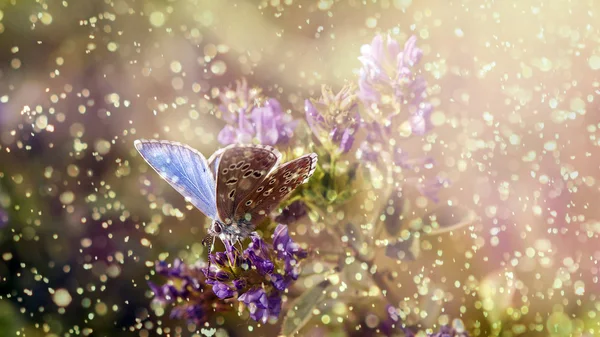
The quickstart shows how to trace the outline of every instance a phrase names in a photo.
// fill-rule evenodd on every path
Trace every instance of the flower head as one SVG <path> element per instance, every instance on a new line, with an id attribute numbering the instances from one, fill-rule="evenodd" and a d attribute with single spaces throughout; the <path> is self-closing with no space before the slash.
<path id="1" fill-rule="evenodd" d="M 337 146 L 341 152 L 346 153 L 352 148 L 356 132 L 358 128 L 360 119 L 354 85 L 346 85 L 335 95 L 331 89 L 325 86 L 322 87 L 322 97 L 318 100 L 305 100 L 305 108 L 307 121 L 313 133 L 322 144 L 332 144 Z"/>
<path id="2" fill-rule="evenodd" d="M 277 317 L 281 309 L 282 294 L 299 275 L 299 261 L 308 255 L 288 235 L 287 226 L 281 224 L 276 227 L 272 245 L 266 242 L 256 234 L 251 237 L 251 242 L 244 251 L 240 251 L 226 242 L 226 252 L 211 254 L 211 269 L 204 268 L 203 271 L 207 278 L 206 283 L 212 286 L 213 294 L 222 299 L 235 297 L 246 305 L 252 318 L 258 321 L 265 322 L 272 317 Z"/>
<path id="3" fill-rule="evenodd" d="M 265 323 L 270 318 L 276 318 L 279 316 L 281 309 L 281 300 L 280 295 L 276 292 L 267 293 L 264 288 L 255 287 L 241 295 L 238 299 L 239 301 L 244 303 L 248 309 L 250 314 L 250 317 L 256 321 Z"/>
<path id="4" fill-rule="evenodd" d="M 170 267 L 165 261 L 157 261 L 155 269 L 158 274 L 168 277 L 168 281 L 164 284 L 159 286 L 152 282 L 147 282 L 154 295 L 153 303 L 160 306 L 165 306 L 171 304 L 177 304 L 172 308 L 170 316 L 173 318 L 184 319 L 196 323 L 201 323 L 207 320 L 210 312 L 217 311 L 223 311 L 227 308 L 224 304 L 216 302 L 216 297 L 212 291 L 205 289 L 204 280 L 200 267 L 195 265 L 190 266 L 185 264 L 177 258 Z"/>
<path id="5" fill-rule="evenodd" d="M 403 50 L 397 41 L 388 36 L 377 35 L 372 41 L 370 45 L 363 45 L 359 59 L 363 65 L 360 71 L 358 96 L 376 120 L 385 119 L 384 124 L 392 127 L 395 133 L 400 124 L 406 122 L 410 127 L 411 134 L 422 135 L 430 130 L 431 124 L 429 119 L 432 109 L 432 105 L 426 101 L 427 96 L 426 91 L 427 86 L 424 78 L 413 71 L 413 67 L 420 61 L 423 52 L 416 45 L 416 37 L 412 36 L 406 42 Z M 395 117 L 402 119 L 398 122 Z"/>
<path id="6" fill-rule="evenodd" d="M 259 101 L 265 101 L 260 89 L 249 89 L 246 81 L 237 82 L 237 87 L 235 91 L 229 89 L 220 95 L 221 103 L 219 107 L 227 124 L 218 135 L 219 142 L 225 145 L 236 143 L 251 143 L 256 140 L 259 144 L 272 145 L 287 143 L 290 139 L 297 124 L 297 121 L 292 120 L 291 116 L 283 112 L 279 102 L 275 98 L 267 99 L 263 106 L 257 106 Z"/>
<path id="7" fill-rule="evenodd" d="M 261 99 L 262 95 L 262 91 L 259 87 L 249 88 L 246 79 L 242 78 L 241 80 L 236 81 L 236 89 L 226 88 L 218 95 L 221 102 L 219 109 L 222 113 L 225 121 L 232 124 L 236 122 L 238 114 L 244 114 L 251 111 L 255 103 L 255 101 Z"/>

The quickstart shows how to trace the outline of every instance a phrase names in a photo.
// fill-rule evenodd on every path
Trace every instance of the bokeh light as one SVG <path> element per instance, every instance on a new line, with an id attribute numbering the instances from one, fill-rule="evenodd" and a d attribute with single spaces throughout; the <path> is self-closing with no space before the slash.
<path id="1" fill-rule="evenodd" d="M 600 133 L 600 6 L 592 0 L 553 1 L 331 0 L 191 0 L 0 1 L 0 336 L 273 336 L 280 333 L 286 312 L 295 312 L 292 301 L 313 288 L 316 303 L 298 335 L 308 336 L 384 336 L 385 317 L 394 315 L 426 336 L 446 325 L 474 336 L 600 336 L 599 234 L 600 214 L 597 210 Z M 415 169 L 419 178 L 412 178 L 390 158 L 381 156 L 393 176 L 367 165 L 358 143 L 368 137 L 364 129 L 357 130 L 354 148 L 340 155 L 339 169 L 347 176 L 323 194 L 323 213 L 311 212 L 290 227 L 290 236 L 311 252 L 295 285 L 286 290 L 281 317 L 266 323 L 255 322 L 235 304 L 200 325 L 169 317 L 169 309 L 157 306 L 147 282 L 165 282 L 155 270 L 157 261 L 181 261 L 190 265 L 206 260 L 207 250 L 201 243 L 210 222 L 148 166 L 132 145 L 137 138 L 164 139 L 188 144 L 208 156 L 221 147 L 219 133 L 227 123 L 219 99 L 242 78 L 267 97 L 277 99 L 285 116 L 306 120 L 305 99 L 319 100 L 324 84 L 336 93 L 360 77 L 361 50 L 379 33 L 388 34 L 402 45 L 413 36 L 423 55 L 414 70 L 427 81 L 426 94 L 431 107 L 431 131 L 420 135 L 415 125 L 403 123 L 389 139 L 388 146 L 434 160 Z M 309 127 L 297 127 L 291 142 L 279 149 L 289 159 L 313 151 Z M 440 180 L 433 187 L 419 179 L 435 167 Z M 327 234 L 332 223 L 342 223 L 335 241 Z M 390 301 L 397 310 L 390 314 L 385 305 Z M 352 176 L 363 165 L 365 175 Z M 331 206 L 344 199 L 344 208 Z M 401 193 L 391 188 L 408 185 Z"/>

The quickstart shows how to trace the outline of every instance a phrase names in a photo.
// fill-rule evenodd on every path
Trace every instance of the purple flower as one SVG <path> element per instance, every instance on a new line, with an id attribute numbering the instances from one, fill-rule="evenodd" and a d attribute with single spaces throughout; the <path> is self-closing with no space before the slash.
<path id="1" fill-rule="evenodd" d="M 378 327 L 382 334 L 386 336 L 391 336 L 394 332 L 398 330 L 400 323 L 399 324 L 400 319 L 398 314 L 397 309 L 390 305 L 387 305 L 386 308 L 387 317 L 380 322 Z M 408 334 L 405 335 L 409 336 Z"/>
<path id="2" fill-rule="evenodd" d="M 225 299 L 230 298 L 234 296 L 234 291 L 227 285 L 221 282 L 218 282 L 218 281 L 213 284 L 212 289 L 216 296 L 222 299 Z"/>
<path id="3" fill-rule="evenodd" d="M 158 261 L 155 268 L 158 274 L 166 276 L 169 279 L 166 283 L 160 286 L 152 282 L 148 282 L 149 288 L 154 294 L 153 302 L 162 306 L 178 304 L 172 308 L 170 316 L 173 318 L 186 319 L 191 322 L 197 323 L 202 323 L 208 319 L 208 312 L 227 310 L 227 306 L 223 303 L 212 304 L 218 299 L 214 292 L 206 291 L 203 281 L 203 274 L 200 267 L 194 265 L 192 266 L 187 265 L 177 258 L 170 267 L 165 261 Z M 221 295 L 226 295 L 222 290 Z"/>
<path id="4" fill-rule="evenodd" d="M 246 79 L 242 78 L 241 80 L 236 81 L 236 91 L 229 88 L 224 89 L 219 95 L 221 103 L 219 107 L 226 122 L 233 125 L 237 119 L 238 114 L 242 114 L 249 113 L 252 109 L 255 103 L 255 101 L 261 99 L 261 89 L 256 87 L 254 88 L 249 88 Z"/>
<path id="5" fill-rule="evenodd" d="M 353 85 L 345 85 L 339 93 L 334 94 L 331 89 L 325 86 L 322 87 L 322 97 L 318 100 L 305 100 L 305 111 L 308 124 L 312 132 L 319 141 L 326 146 L 331 144 L 336 146 L 343 153 L 348 152 L 352 147 L 359 124 L 360 118 L 355 90 Z"/>
<path id="6" fill-rule="evenodd" d="M 250 260 L 253 266 L 255 266 L 258 271 L 261 275 L 264 275 L 272 273 L 274 268 L 273 262 L 272 262 L 257 255 L 254 251 L 250 250 L 247 253 Z"/>
<path id="7" fill-rule="evenodd" d="M 277 273 L 275 273 L 271 275 L 271 281 L 274 287 L 278 290 L 283 291 L 289 286 L 290 280 Z"/>
<path id="8" fill-rule="evenodd" d="M 250 313 L 250 317 L 257 321 L 264 322 L 271 318 L 277 318 L 281 310 L 282 296 L 291 283 L 299 277 L 299 261 L 308 255 L 289 237 L 286 225 L 279 224 L 275 230 L 274 240 L 281 249 L 277 250 L 255 233 L 251 234 L 251 242 L 245 250 L 241 251 L 225 240 L 225 252 L 217 252 L 209 254 L 210 266 L 190 266 L 177 259 L 170 265 L 163 261 L 156 263 L 156 270 L 158 274 L 168 277 L 169 281 L 161 286 L 148 282 L 149 287 L 154 294 L 154 302 L 163 305 L 176 305 L 171 312 L 171 317 L 185 319 L 197 323 L 203 323 L 208 317 L 208 313 L 215 311 L 224 311 L 232 305 L 218 300 L 235 298 L 246 305 Z M 208 287 L 212 287 L 212 291 L 208 291 Z"/>
<path id="9" fill-rule="evenodd" d="M 288 230 L 287 226 L 280 224 L 276 227 L 273 236 L 273 244 L 276 251 L 279 257 L 283 259 L 288 258 L 304 259 L 307 255 L 307 252 L 305 251 L 296 243 L 289 237 Z"/>
<path id="10" fill-rule="evenodd" d="M 383 36 L 377 35 L 370 45 L 363 45 L 361 49 L 362 56 L 358 59 L 364 64 L 360 72 L 358 96 L 365 105 L 372 121 L 364 124 L 367 131 L 367 144 L 361 145 L 360 157 L 370 160 L 378 160 L 376 145 L 386 142 L 400 133 L 407 135 L 423 135 L 431 129 L 430 115 L 433 108 L 431 104 L 426 101 L 427 97 L 426 91 L 427 85 L 423 77 L 415 73 L 412 68 L 419 62 L 423 52 L 416 45 L 416 37 L 413 36 L 406 41 L 403 51 L 397 41 L 388 36 L 384 40 Z"/>
<path id="11" fill-rule="evenodd" d="M 279 258 L 284 261 L 284 271 L 291 279 L 296 280 L 299 275 L 298 264 L 299 260 L 307 257 L 307 252 L 301 248 L 298 244 L 291 240 L 288 234 L 288 230 L 287 226 L 279 224 L 276 228 L 273 237 L 273 245 Z"/>
<path id="12" fill-rule="evenodd" d="M 253 288 L 238 298 L 247 306 L 250 313 L 250 317 L 256 321 L 266 323 L 269 318 L 276 318 L 279 316 L 281 309 L 281 297 L 275 294 L 268 295 L 263 288 Z"/>
<path id="13" fill-rule="evenodd" d="M 288 142 L 292 136 L 294 130 L 297 125 L 297 121 L 292 120 L 291 115 L 284 113 L 278 101 L 272 98 L 267 100 L 263 106 L 256 106 L 258 101 L 263 100 L 259 89 L 249 89 L 246 81 L 237 82 L 237 87 L 235 91 L 231 90 L 227 90 L 220 96 L 221 104 L 219 107 L 227 124 L 218 135 L 218 141 L 225 145 L 236 143 L 251 143 L 255 140 L 261 144 L 270 145 L 283 144 Z"/>
<path id="14" fill-rule="evenodd" d="M 381 163 L 381 152 L 385 151 L 390 154 L 393 164 L 403 169 L 401 177 L 415 186 L 420 193 L 438 203 L 437 191 L 447 183 L 439 177 L 422 180 L 423 172 L 434 168 L 434 160 L 430 157 L 416 156 L 403 150 L 396 135 L 403 134 L 403 138 L 413 135 L 421 136 L 431 130 L 430 115 L 432 111 L 432 105 L 426 101 L 427 97 L 426 91 L 427 85 L 423 77 L 417 74 L 413 68 L 421 60 L 422 52 L 416 45 L 416 36 L 409 37 L 402 49 L 398 42 L 389 36 L 377 35 L 370 45 L 362 45 L 360 61 L 364 64 L 360 72 L 358 96 L 365 105 L 367 111 L 371 117 L 371 121 L 362 123 L 368 135 L 360 146 L 356 156 L 360 159 L 371 162 Z M 396 140 L 396 144 L 391 150 L 389 146 L 391 138 Z M 419 178 L 409 177 L 414 172 Z M 387 162 L 383 165 L 391 165 Z"/>
<path id="15" fill-rule="evenodd" d="M 293 242 L 287 233 L 287 226 L 279 224 L 275 231 L 274 242 L 284 248 L 280 252 L 255 233 L 250 236 L 251 242 L 245 250 L 241 251 L 225 241 L 226 253 L 214 253 L 209 256 L 212 262 L 211 269 L 203 268 L 203 272 L 206 276 L 206 284 L 211 285 L 214 294 L 222 299 L 238 296 L 239 301 L 245 303 L 253 319 L 264 322 L 271 317 L 277 317 L 281 308 L 281 298 L 286 288 L 299 276 L 299 261 L 306 257 L 306 252 Z"/>
<path id="16" fill-rule="evenodd" d="M 406 41 L 403 51 L 400 47 L 399 43 L 388 35 L 385 39 L 382 35 L 378 35 L 372 41 L 370 45 L 363 45 L 361 49 L 362 56 L 358 58 L 363 65 L 361 69 L 359 80 L 359 97 L 372 113 L 377 116 L 387 112 L 393 115 L 403 113 L 404 117 L 410 124 L 412 133 L 421 135 L 429 131 L 430 126 L 429 117 L 433 106 L 425 101 L 427 84 L 422 77 L 414 73 L 412 69 L 421 59 L 422 51 L 416 45 L 416 37 L 412 36 Z"/>
<path id="17" fill-rule="evenodd" d="M 246 288 L 247 284 L 246 280 L 242 278 L 232 281 L 234 286 L 237 290 L 241 290 L 245 288 Z"/>

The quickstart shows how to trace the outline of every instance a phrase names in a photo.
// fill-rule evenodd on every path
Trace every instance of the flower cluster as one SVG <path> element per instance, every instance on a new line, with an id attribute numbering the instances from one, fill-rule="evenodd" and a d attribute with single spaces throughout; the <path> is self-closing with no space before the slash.
<path id="1" fill-rule="evenodd" d="M 432 110 L 432 105 L 425 101 L 427 85 L 423 77 L 416 74 L 412 69 L 420 60 L 422 55 L 422 50 L 416 47 L 416 37 L 412 36 L 406 42 L 403 50 L 397 41 L 389 36 L 384 40 L 383 36 L 377 35 L 370 45 L 364 45 L 361 49 L 361 55 L 359 59 L 363 65 L 359 79 L 359 97 L 367 107 L 369 111 L 380 117 L 388 119 L 402 113 L 409 119 L 411 129 L 414 134 L 423 134 L 429 131 L 429 115 Z M 381 115 L 386 112 L 389 115 Z"/>
<path id="2" fill-rule="evenodd" d="M 175 304 L 170 314 L 170 318 L 181 319 L 186 319 L 191 322 L 199 324 L 207 320 L 210 312 L 226 310 L 228 306 L 215 300 L 218 298 L 203 283 L 204 278 L 201 269 L 200 265 L 194 265 L 188 266 L 179 259 L 175 259 L 171 267 L 164 261 L 160 261 L 156 263 L 155 269 L 158 274 L 167 277 L 168 281 L 164 284 L 159 286 L 152 282 L 148 282 L 150 288 L 154 294 L 153 302 L 163 307 L 168 304 Z"/>
<path id="3" fill-rule="evenodd" d="M 358 95 L 366 107 L 365 111 L 373 118 L 363 123 L 367 134 L 366 139 L 360 146 L 357 156 L 367 162 L 381 162 L 380 152 L 389 148 L 390 140 L 394 140 L 394 145 L 390 150 L 390 161 L 403 170 L 402 178 L 407 185 L 411 185 L 421 194 L 438 203 L 437 193 L 449 181 L 437 176 L 426 178 L 422 176 L 424 172 L 433 168 L 436 162 L 430 157 L 413 157 L 397 143 L 413 135 L 422 136 L 433 128 L 429 117 L 434 107 L 427 101 L 426 80 L 413 69 L 420 61 L 423 52 L 416 45 L 416 37 L 412 36 L 406 41 L 403 50 L 398 42 L 390 37 L 377 35 L 369 45 L 364 45 L 361 49 L 362 56 L 358 57 L 363 65 L 360 73 Z M 411 172 L 417 173 L 418 178 L 406 176 Z"/>
<path id="4" fill-rule="evenodd" d="M 227 125 L 222 129 L 218 135 L 218 139 L 221 144 L 226 145 L 234 143 L 251 143 L 255 141 L 261 144 L 270 145 L 283 144 L 287 143 L 293 134 L 293 132 L 297 125 L 297 121 L 294 121 L 289 114 L 284 113 L 279 102 L 273 98 L 269 99 L 261 106 L 256 105 L 266 99 L 261 94 L 261 90 L 257 88 L 249 89 L 247 82 L 244 78 L 243 80 L 236 83 L 236 90 L 226 89 L 220 96 L 221 103 L 219 108 Z"/>
<path id="5" fill-rule="evenodd" d="M 160 287 L 149 281 L 150 287 L 154 294 L 154 301 L 161 305 L 173 303 L 179 304 L 171 310 L 171 317 L 185 319 L 197 323 L 206 321 L 210 312 L 225 310 L 230 306 L 220 300 L 236 299 L 247 307 L 252 319 L 264 323 L 270 318 L 277 318 L 281 310 L 282 296 L 286 290 L 300 275 L 299 262 L 307 256 L 307 252 L 289 237 L 287 226 L 279 224 L 274 231 L 272 245 L 266 242 L 256 234 L 251 235 L 252 242 L 242 252 L 225 241 L 226 251 L 209 254 L 210 266 L 189 266 L 177 259 L 170 268 L 164 261 L 156 264 L 157 273 L 169 278 L 168 282 Z"/>
<path id="6" fill-rule="evenodd" d="M 336 94 L 329 88 L 325 86 L 322 87 L 322 97 L 318 100 L 306 99 L 305 106 L 306 117 L 309 127 L 320 143 L 326 146 L 333 145 L 344 153 L 348 152 L 352 147 L 359 124 L 360 120 L 356 93 L 354 85 L 346 85 Z"/>
<path id="7" fill-rule="evenodd" d="M 211 254 L 211 268 L 203 270 L 207 279 L 206 283 L 212 285 L 212 289 L 215 295 L 222 299 L 232 298 L 236 296 L 238 300 L 246 305 L 252 319 L 263 323 L 272 317 L 276 319 L 280 313 L 283 294 L 290 284 L 298 278 L 300 272 L 299 262 L 307 256 L 306 252 L 289 238 L 287 226 L 281 224 L 276 227 L 273 237 L 273 243 L 269 244 L 257 235 L 251 236 L 252 241 L 244 251 L 240 251 L 226 242 L 226 251 Z"/>
<path id="8" fill-rule="evenodd" d="M 364 45 L 361 49 L 362 56 L 358 58 L 363 65 L 360 74 L 358 95 L 366 107 L 366 112 L 371 115 L 373 120 L 364 124 L 368 132 L 367 141 L 362 144 L 361 149 L 362 156 L 366 159 L 373 161 L 378 159 L 377 153 L 379 146 L 400 134 L 405 135 L 422 135 L 431 130 L 430 114 L 433 108 L 431 104 L 426 101 L 427 96 L 426 91 L 427 85 L 425 79 L 412 69 L 420 60 L 422 52 L 416 45 L 416 37 L 409 38 L 402 49 L 397 41 L 388 36 L 384 40 L 384 36 L 378 35 L 373 40 L 370 45 Z M 408 157 L 399 149 L 394 155 L 395 165 L 405 165 Z"/>

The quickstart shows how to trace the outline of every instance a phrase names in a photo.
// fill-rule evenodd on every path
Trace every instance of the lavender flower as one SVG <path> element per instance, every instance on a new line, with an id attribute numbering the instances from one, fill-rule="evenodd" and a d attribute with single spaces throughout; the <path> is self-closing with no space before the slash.
<path id="1" fill-rule="evenodd" d="M 360 74 L 358 96 L 365 105 L 373 120 L 362 123 L 367 133 L 366 140 L 361 144 L 357 153 L 357 158 L 370 162 L 380 162 L 380 152 L 388 149 L 390 139 L 397 139 L 397 135 L 401 133 L 406 137 L 410 135 L 420 136 L 431 130 L 430 116 L 433 106 L 426 101 L 426 83 L 423 77 L 415 73 L 413 69 L 421 59 L 422 51 L 416 45 L 416 37 L 412 36 L 406 41 L 403 50 L 398 42 L 389 36 L 378 35 L 372 40 L 371 45 L 362 45 L 360 61 L 363 65 Z M 391 150 L 391 159 L 394 165 L 403 169 L 403 177 L 421 193 L 435 202 L 438 202 L 437 193 L 446 181 L 438 177 L 431 179 L 406 178 L 408 172 L 412 171 L 422 176 L 424 170 L 432 169 L 435 163 L 431 157 L 416 157 L 403 150 L 398 145 Z"/>
<path id="2" fill-rule="evenodd" d="M 422 135 L 429 131 L 430 127 L 429 116 L 432 110 L 432 105 L 426 101 L 426 83 L 423 77 L 415 74 L 412 69 L 421 59 L 422 51 L 416 45 L 416 37 L 412 36 L 406 42 L 402 51 L 399 43 L 388 35 L 385 42 L 383 36 L 377 35 L 370 45 L 363 45 L 361 49 L 362 56 L 358 58 L 363 65 L 360 73 L 359 84 L 359 97 L 368 108 L 376 116 L 380 118 L 382 113 L 387 113 L 392 116 L 404 114 L 403 118 L 408 121 L 413 134 Z"/>
<path id="3" fill-rule="evenodd" d="M 186 319 L 191 322 L 198 324 L 206 321 L 210 312 L 217 311 L 224 311 L 228 307 L 223 303 L 216 302 L 217 298 L 212 292 L 207 290 L 202 282 L 204 277 L 199 266 L 189 266 L 185 264 L 177 258 L 170 267 L 163 261 L 157 262 L 155 268 L 158 274 L 168 277 L 168 282 L 160 286 L 152 282 L 147 282 L 154 295 L 153 302 L 161 306 L 178 303 L 171 310 L 170 317 L 178 319 Z"/>
<path id="4" fill-rule="evenodd" d="M 363 65 L 360 74 L 358 96 L 367 108 L 366 110 L 373 117 L 371 122 L 364 123 L 367 130 L 367 141 L 361 145 L 359 157 L 371 160 L 378 160 L 377 147 L 399 134 L 423 135 L 431 129 L 430 116 L 432 109 L 432 105 L 426 101 L 426 83 L 423 77 L 414 73 L 412 69 L 420 60 L 422 52 L 416 45 L 416 37 L 409 38 L 402 51 L 397 41 L 388 36 L 385 42 L 383 36 L 379 35 L 373 39 L 371 45 L 364 45 L 361 49 L 362 56 L 359 58 Z M 408 159 L 405 153 L 393 154 L 398 163 Z"/>
<path id="5" fill-rule="evenodd" d="M 213 294 L 222 299 L 238 296 L 238 301 L 243 302 L 249 310 L 251 319 L 265 323 L 269 318 L 275 318 L 279 315 L 281 308 L 282 294 L 299 275 L 299 261 L 307 256 L 307 253 L 291 240 L 288 234 L 287 226 L 280 224 L 276 228 L 273 237 L 273 245 L 269 244 L 257 235 L 251 237 L 252 241 L 244 251 L 240 251 L 226 242 L 226 252 L 213 254 L 209 257 L 212 263 L 211 269 L 204 268 L 203 271 L 207 278 L 206 283 L 212 285 Z"/>
<path id="6" fill-rule="evenodd" d="M 306 100 L 305 104 L 306 118 L 312 132 L 321 143 L 325 145 L 331 144 L 337 146 L 342 153 L 348 152 L 352 147 L 359 124 L 360 118 L 358 111 L 357 99 L 353 85 L 345 85 L 339 93 L 333 94 L 332 90 L 324 85 L 322 88 L 322 97 L 318 100 Z"/>
<path id="7" fill-rule="evenodd" d="M 240 296 L 238 299 L 246 305 L 250 313 L 250 317 L 256 321 L 265 323 L 270 317 L 276 318 L 279 316 L 281 309 L 281 299 L 280 294 L 276 292 L 272 292 L 269 294 L 262 288 L 255 287 Z"/>
<path id="8" fill-rule="evenodd" d="M 259 89 L 248 89 L 247 81 L 243 80 L 237 82 L 236 90 L 226 90 L 220 97 L 221 103 L 219 107 L 227 124 L 218 135 L 219 142 L 225 145 L 236 143 L 251 143 L 255 140 L 262 144 L 273 145 L 287 143 L 290 139 L 297 124 L 297 121 L 292 120 L 290 115 L 284 113 L 278 101 L 272 98 L 267 100 L 264 106 L 256 106 L 257 102 L 264 100 Z"/>

